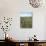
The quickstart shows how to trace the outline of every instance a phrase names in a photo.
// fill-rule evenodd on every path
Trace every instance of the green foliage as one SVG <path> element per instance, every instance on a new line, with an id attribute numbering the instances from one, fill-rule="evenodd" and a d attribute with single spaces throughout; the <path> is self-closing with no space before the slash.
<path id="1" fill-rule="evenodd" d="M 20 20 L 20 24 L 21 28 L 32 28 L 32 17 L 21 17 Z"/>

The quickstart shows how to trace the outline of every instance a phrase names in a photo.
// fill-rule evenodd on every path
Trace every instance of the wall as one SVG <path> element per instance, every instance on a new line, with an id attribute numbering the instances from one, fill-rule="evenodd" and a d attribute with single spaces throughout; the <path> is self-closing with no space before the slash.
<path id="1" fill-rule="evenodd" d="M 44 34 L 45 40 L 46 38 L 46 14 L 45 16 L 45 26 L 44 31 L 45 29 Z"/>
<path id="2" fill-rule="evenodd" d="M 7 32 L 11 34 L 9 35 L 11 35 L 17 39 L 18 40 L 26 40 L 30 38 L 28 37 L 32 37 L 35 33 L 36 34 L 38 39 L 40 40 L 44 40 L 45 38 L 45 29 L 46 31 L 45 26 L 45 18 L 46 12 L 45 14 L 46 10 L 45 8 L 40 8 L 42 7 L 38 8 L 32 8 L 30 5 L 28 0 L 0 0 L 0 18 L 4 16 L 9 17 L 13 17 L 13 21 L 12 24 L 10 31 Z M 21 29 L 20 26 L 20 12 L 23 12 L 24 10 L 25 12 L 28 11 L 33 12 L 33 19 L 32 22 L 33 20 L 33 25 L 32 29 Z M 0 36 L 0 40 L 1 39 L 3 38 L 4 40 L 4 37 Z M 3 35 L 1 33 L 5 34 L 1 31 L 0 34 L 1 35 Z"/>

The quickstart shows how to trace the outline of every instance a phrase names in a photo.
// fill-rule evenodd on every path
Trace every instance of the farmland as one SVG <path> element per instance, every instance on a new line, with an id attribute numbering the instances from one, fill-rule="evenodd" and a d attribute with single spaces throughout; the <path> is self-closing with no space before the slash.
<path id="1" fill-rule="evenodd" d="M 20 17 L 20 27 L 23 28 L 32 28 L 32 17 Z"/>

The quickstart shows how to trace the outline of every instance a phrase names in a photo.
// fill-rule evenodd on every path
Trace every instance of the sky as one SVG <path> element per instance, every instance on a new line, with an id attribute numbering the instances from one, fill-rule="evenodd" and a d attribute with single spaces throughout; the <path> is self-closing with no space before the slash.
<path id="1" fill-rule="evenodd" d="M 33 13 L 31 12 L 21 12 L 20 15 L 21 17 L 25 17 L 32 16 Z"/>

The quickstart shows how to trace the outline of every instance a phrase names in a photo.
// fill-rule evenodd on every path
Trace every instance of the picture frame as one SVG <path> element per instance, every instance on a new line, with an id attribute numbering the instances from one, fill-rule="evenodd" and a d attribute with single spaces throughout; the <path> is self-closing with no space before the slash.
<path id="1" fill-rule="evenodd" d="M 33 13 L 31 12 L 22 12 L 20 15 L 20 28 L 32 28 L 32 21 Z"/>

